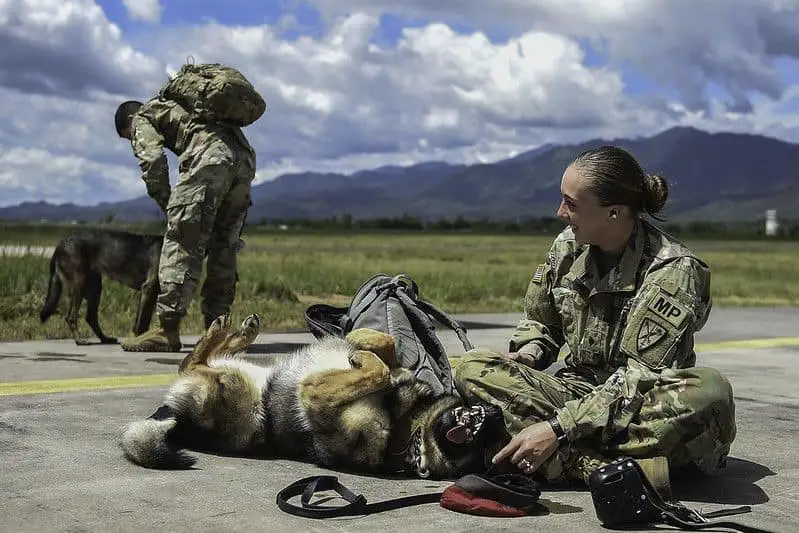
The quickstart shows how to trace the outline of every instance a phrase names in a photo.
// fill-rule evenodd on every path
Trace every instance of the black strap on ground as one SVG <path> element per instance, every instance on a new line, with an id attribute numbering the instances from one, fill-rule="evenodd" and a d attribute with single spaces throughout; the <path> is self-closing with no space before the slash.
<path id="1" fill-rule="evenodd" d="M 701 513 L 680 503 L 665 502 L 656 491 L 652 490 L 650 494 L 650 502 L 661 511 L 661 516 L 666 523 L 684 530 L 698 530 L 714 528 L 714 529 L 723 528 L 736 530 L 745 533 L 774 533 L 767 530 L 730 521 L 711 521 L 716 518 L 747 513 L 751 512 L 751 506 L 743 506 L 718 510 L 706 513 Z"/>
<path id="2" fill-rule="evenodd" d="M 307 518 L 332 518 L 344 516 L 355 516 L 372 514 L 417 505 L 429 503 L 438 503 L 441 498 L 442 492 L 415 495 L 370 504 L 363 495 L 356 495 L 339 482 L 337 477 L 331 476 L 311 476 L 297 481 L 281 490 L 276 497 L 276 503 L 281 510 L 290 514 Z M 311 504 L 310 500 L 316 492 L 331 491 L 337 492 L 349 504 L 332 507 L 324 507 Z M 289 503 L 290 499 L 301 494 L 301 506 Z"/>
<path id="3" fill-rule="evenodd" d="M 366 515 L 429 503 L 439 503 L 443 492 L 421 494 L 388 500 L 370 504 L 362 494 L 357 495 L 340 483 L 336 476 L 311 476 L 296 481 L 278 492 L 276 499 L 277 506 L 286 513 L 301 517 L 318 519 Z M 686 530 L 694 530 L 726 528 L 736 530 L 742 533 L 774 533 L 767 530 L 728 521 L 710 521 L 710 519 L 749 512 L 752 507 L 744 506 L 701 514 L 681 505 L 675 505 L 661 500 L 653 502 L 661 510 L 664 521 L 673 526 Z M 327 507 L 311 504 L 311 499 L 315 493 L 333 490 L 349 503 L 345 505 L 332 507 Z M 301 506 L 291 504 L 288 500 L 301 494 Z"/>
<path id="4" fill-rule="evenodd" d="M 709 513 L 703 513 L 693 512 L 698 517 L 687 520 L 679 515 L 684 513 L 676 513 L 670 510 L 663 510 L 662 514 L 664 521 L 670 525 L 686 530 L 718 529 L 722 528 L 735 530 L 744 533 L 773 533 L 771 531 L 730 521 L 711 521 L 711 519 L 719 517 L 745 513 L 751 511 L 751 506 L 743 506 L 732 509 L 727 509 Z"/>

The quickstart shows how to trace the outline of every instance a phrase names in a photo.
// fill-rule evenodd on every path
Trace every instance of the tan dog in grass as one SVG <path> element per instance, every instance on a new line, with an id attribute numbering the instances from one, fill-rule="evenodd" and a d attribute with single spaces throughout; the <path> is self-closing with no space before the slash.
<path id="1" fill-rule="evenodd" d="M 462 405 L 459 396 L 435 396 L 428 385 L 414 378 L 408 370 L 397 367 L 393 337 L 377 331 L 362 329 L 351 332 L 346 338 L 330 337 L 320 339 L 264 367 L 237 357 L 255 340 L 261 324 L 257 315 L 249 315 L 238 328 L 231 328 L 229 316 L 216 319 L 179 366 L 179 378 L 167 391 L 163 406 L 147 419 L 130 423 L 124 430 L 120 443 L 128 460 L 148 468 L 188 468 L 197 461 L 184 448 L 254 456 L 295 458 L 326 466 L 374 473 L 405 472 L 423 477 L 448 478 L 481 468 L 482 447 L 478 441 L 468 445 L 455 445 L 443 437 L 451 423 L 453 409 Z"/>

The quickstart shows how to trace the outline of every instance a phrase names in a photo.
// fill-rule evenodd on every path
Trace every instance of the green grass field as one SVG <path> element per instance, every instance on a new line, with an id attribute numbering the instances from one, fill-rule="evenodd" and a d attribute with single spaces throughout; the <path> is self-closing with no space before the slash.
<path id="1" fill-rule="evenodd" d="M 233 312 L 238 318 L 255 311 L 264 318 L 266 331 L 304 328 L 303 310 L 310 304 L 320 302 L 345 305 L 362 282 L 375 273 L 407 273 L 418 281 L 423 297 L 452 313 L 489 312 L 521 312 L 523 295 L 530 275 L 542 260 L 553 236 L 402 233 L 328 233 L 259 232 L 246 235 L 247 245 L 240 258 L 240 280 Z M 794 282 L 799 272 L 799 242 L 685 241 L 711 264 L 713 271 L 713 293 L 716 306 L 767 305 L 772 306 L 799 305 L 799 283 Z M 68 338 L 70 334 L 63 319 L 67 299 L 62 296 L 60 312 L 43 325 L 38 318 L 46 289 L 49 257 L 0 257 L 0 340 L 9 341 L 49 338 Z M 101 325 L 108 335 L 124 336 L 129 333 L 135 309 L 136 293 L 114 282 L 105 280 L 100 316 Z M 67 229 L 32 231 L 11 227 L 0 238 L 6 244 L 53 245 Z M 183 334 L 198 334 L 203 326 L 196 298 L 183 328 Z M 91 335 L 84 320 L 85 304 L 80 317 L 81 332 Z"/>

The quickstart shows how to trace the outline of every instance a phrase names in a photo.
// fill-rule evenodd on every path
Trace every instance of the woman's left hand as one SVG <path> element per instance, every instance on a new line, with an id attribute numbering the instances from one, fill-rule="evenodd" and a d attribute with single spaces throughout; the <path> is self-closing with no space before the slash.
<path id="1" fill-rule="evenodd" d="M 558 448 L 557 436 L 549 423 L 545 421 L 528 426 L 513 437 L 508 444 L 493 457 L 492 462 L 495 464 L 509 457 L 511 462 L 527 474 L 533 474 Z"/>

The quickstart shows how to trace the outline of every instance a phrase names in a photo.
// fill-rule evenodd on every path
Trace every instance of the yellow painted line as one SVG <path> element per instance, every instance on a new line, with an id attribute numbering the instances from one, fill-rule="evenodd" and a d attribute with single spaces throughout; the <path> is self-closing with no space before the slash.
<path id="1" fill-rule="evenodd" d="M 159 374 L 81 378 L 45 380 L 39 381 L 27 381 L 0 383 L 0 396 L 39 394 L 50 393 L 83 391 L 168 385 L 177 378 L 176 372 L 171 374 Z"/>
<path id="2" fill-rule="evenodd" d="M 751 348 L 755 349 L 760 348 L 770 348 L 792 346 L 799 346 L 799 337 L 779 337 L 775 338 L 767 338 L 751 339 L 735 340 L 701 343 L 695 343 L 695 349 L 697 352 L 706 351 L 712 351 L 724 349 Z"/>
<path id="3" fill-rule="evenodd" d="M 168 385 L 178 378 L 176 373 L 168 374 L 153 374 L 141 375 L 62 379 L 0 383 L 0 396 L 40 394 L 64 392 L 89 391 L 109 389 L 131 388 Z M 697 343 L 695 347 L 701 360 L 701 351 L 715 351 L 727 349 L 758 349 L 791 346 L 799 346 L 799 337 L 780 337 L 772 338 L 736 340 L 702 343 Z M 454 356 L 449 359 L 458 358 Z"/>

